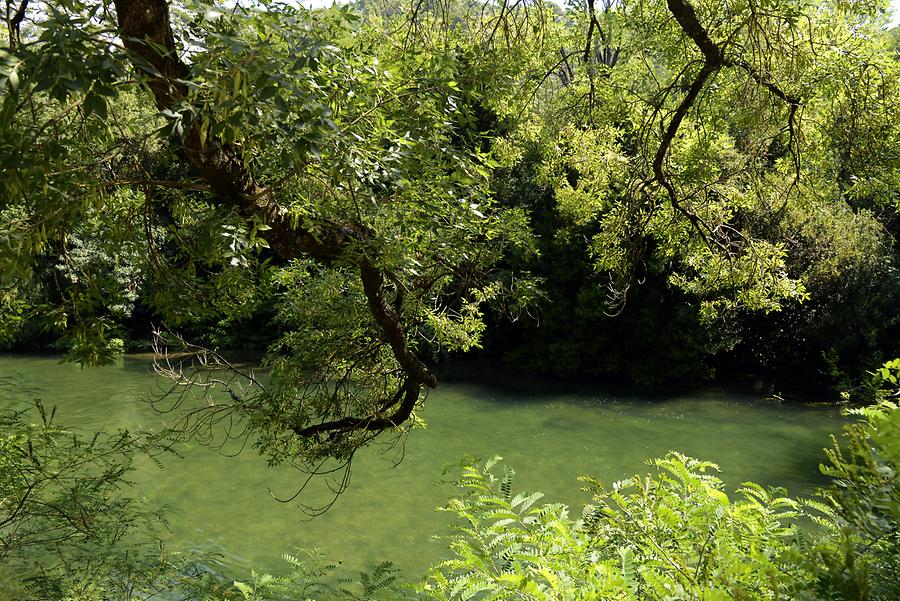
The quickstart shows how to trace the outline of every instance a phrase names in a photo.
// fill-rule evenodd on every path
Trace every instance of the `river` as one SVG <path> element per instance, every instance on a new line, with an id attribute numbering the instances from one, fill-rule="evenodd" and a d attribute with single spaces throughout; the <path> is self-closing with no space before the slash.
<path id="1" fill-rule="evenodd" d="M 252 448 L 231 458 L 194 443 L 179 449 L 184 458 L 166 457 L 163 470 L 145 458 L 137 461 L 135 495 L 177 508 L 171 519 L 170 547 L 223 552 L 225 564 L 239 572 L 280 570 L 280 554 L 300 548 L 319 548 L 351 570 L 362 570 L 372 563 L 390 559 L 409 577 L 417 577 L 427 565 L 444 556 L 444 546 L 430 537 L 447 531 L 448 517 L 435 511 L 453 490 L 436 482 L 453 476 L 441 471 L 467 454 L 483 458 L 499 455 L 518 472 L 513 489 L 545 491 L 547 500 L 562 501 L 578 506 L 589 501 L 576 479 L 585 473 L 609 482 L 650 470 L 644 460 L 675 450 L 719 463 L 730 490 L 746 480 L 787 487 L 792 495 L 809 495 L 823 481 L 817 470 L 830 433 L 837 433 L 845 420 L 836 407 L 773 403 L 758 394 L 720 388 L 662 395 L 528 381 L 486 385 L 483 378 L 448 378 L 429 395 L 423 416 L 429 427 L 412 432 L 402 447 L 367 449 L 356 457 L 349 488 L 326 514 L 309 520 L 296 503 L 319 504 L 331 498 L 320 482 L 291 503 L 278 502 L 273 496 L 288 497 L 297 489 L 302 475 L 290 467 L 271 468 Z M 49 405 L 58 406 L 57 422 L 86 429 L 159 427 L 162 420 L 145 401 L 154 381 L 147 360 L 126 357 L 114 366 L 84 370 L 53 357 L 0 355 L 0 375 L 16 375 Z"/>

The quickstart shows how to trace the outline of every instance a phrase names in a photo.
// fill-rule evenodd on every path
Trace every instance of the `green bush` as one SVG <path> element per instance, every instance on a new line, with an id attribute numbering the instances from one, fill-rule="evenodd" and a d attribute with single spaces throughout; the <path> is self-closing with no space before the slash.
<path id="1" fill-rule="evenodd" d="M 844 429 L 846 444 L 843 449 L 835 439 L 831 449 L 826 450 L 828 464 L 821 466 L 822 472 L 833 478 L 833 485 L 824 493 L 828 507 L 819 523 L 825 527 L 826 537 L 818 552 L 820 590 L 827 599 L 866 599 L 891 600 L 900 599 L 900 489 L 897 482 L 900 471 L 900 406 L 886 399 L 875 406 L 852 411 L 865 419 Z"/>
<path id="2" fill-rule="evenodd" d="M 433 567 L 421 590 L 430 598 L 442 600 L 487 599 L 582 600 L 593 599 L 765 599 L 794 598 L 813 582 L 800 551 L 797 518 L 804 514 L 800 502 L 770 493 L 749 483 L 732 499 L 722 491 L 722 482 L 710 473 L 719 469 L 713 464 L 672 453 L 652 462 L 658 473 L 652 477 L 632 477 L 607 487 L 595 480 L 585 479 L 594 494 L 594 504 L 586 506 L 579 519 L 569 517 L 567 507 L 557 504 L 535 505 L 541 494 L 511 496 L 511 469 L 498 480 L 490 471 L 493 461 L 482 468 L 467 466 L 458 484 L 466 493 L 446 506 L 464 523 L 449 544 L 456 557 Z"/>
<path id="3" fill-rule="evenodd" d="M 0 377 L 0 571 L 0 599 L 89 601 L 144 598 L 167 591 L 209 590 L 213 583 L 193 558 L 167 551 L 160 539 L 169 507 L 149 506 L 130 496 L 128 478 L 136 452 L 161 452 L 154 442 L 122 430 L 115 433 L 81 433 L 56 424 L 55 411 L 46 409 L 41 402 L 19 403 L 3 396 L 8 381 Z"/>

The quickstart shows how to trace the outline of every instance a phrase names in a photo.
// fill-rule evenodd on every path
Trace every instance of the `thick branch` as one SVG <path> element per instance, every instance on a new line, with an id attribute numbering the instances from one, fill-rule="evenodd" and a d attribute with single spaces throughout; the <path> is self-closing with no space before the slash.
<path id="1" fill-rule="evenodd" d="M 790 107 L 789 126 L 793 135 L 794 115 L 801 102 L 799 98 L 792 96 L 764 77 L 750 64 L 742 59 L 734 61 L 726 59 L 723 49 L 712 40 L 706 30 L 700 22 L 695 10 L 686 0 L 667 0 L 667 6 L 684 33 L 692 39 L 704 57 L 704 63 L 675 112 L 663 136 L 652 163 L 654 177 L 666 189 L 675 208 L 679 209 L 674 189 L 664 176 L 663 165 L 668 151 L 684 118 L 700 93 L 707 80 L 723 67 L 737 67 L 748 73 L 752 79 Z"/>
<path id="2" fill-rule="evenodd" d="M 384 296 L 384 278 L 382 273 L 364 259 L 359 265 L 362 284 L 372 316 L 383 332 L 389 344 L 396 359 L 407 374 L 419 384 L 424 384 L 433 388 L 438 384 L 436 378 L 409 348 L 406 340 L 406 336 L 399 318 Z"/>
<path id="3" fill-rule="evenodd" d="M 724 53 L 712 40 L 700 22 L 692 6 L 683 0 L 667 0 L 667 6 L 683 31 L 693 40 L 704 56 L 704 63 L 675 112 L 664 134 L 656 153 L 652 164 L 655 179 L 662 183 L 667 190 L 673 203 L 677 205 L 677 200 L 674 196 L 674 191 L 666 180 L 663 170 L 663 164 L 669 148 L 682 122 L 708 79 L 724 65 Z"/>
<path id="4" fill-rule="evenodd" d="M 704 56 L 707 63 L 721 66 L 723 59 L 722 49 L 710 38 L 708 33 L 702 25 L 692 5 L 684 0 L 666 0 L 669 10 L 681 28 L 694 42 Z"/>
<path id="5" fill-rule="evenodd" d="M 362 418 L 348 417 L 303 428 L 299 427 L 294 428 L 294 433 L 302 437 L 308 437 L 326 433 L 335 435 L 353 431 L 360 431 L 379 432 L 389 428 L 396 427 L 409 419 L 418 399 L 420 387 L 418 383 L 407 381 L 392 399 L 386 403 L 383 409 L 387 409 L 395 405 L 399 401 L 402 393 L 403 401 L 394 413 L 385 417 L 376 414 Z"/>
<path id="6" fill-rule="evenodd" d="M 323 262 L 336 261 L 351 244 L 365 237 L 364 233 L 353 228 L 332 223 L 319 223 L 316 234 L 295 226 L 287 211 L 273 201 L 268 191 L 259 185 L 244 163 L 236 147 L 209 140 L 202 144 L 199 128 L 193 125 L 183 139 L 183 148 L 188 159 L 206 180 L 217 197 L 246 219 L 259 218 L 272 229 L 260 233 L 279 255 L 287 259 L 307 255 Z M 165 0 L 114 0 L 125 47 L 131 54 L 135 67 L 148 74 L 148 84 L 159 109 L 172 109 L 187 98 L 186 79 L 191 75 L 188 66 L 178 57 Z"/>
<path id="7" fill-rule="evenodd" d="M 123 34 L 123 42 L 127 50 L 132 53 L 132 61 L 136 68 L 149 74 L 148 83 L 159 109 L 171 108 L 176 102 L 187 96 L 187 87 L 184 82 L 189 76 L 189 68 L 178 57 L 170 22 L 168 6 L 165 0 L 115 0 L 118 21 Z"/>
<path id="8" fill-rule="evenodd" d="M 789 105 L 789 117 L 788 122 L 792 140 L 794 135 L 794 118 L 801 101 L 785 92 L 772 82 L 764 78 L 753 66 L 742 59 L 736 61 L 726 60 L 723 48 L 714 42 L 700 22 L 695 10 L 686 0 L 667 0 L 667 6 L 682 30 L 695 44 L 702 54 L 704 59 L 703 66 L 695 77 L 665 130 L 652 162 L 653 180 L 659 183 L 665 190 L 673 209 L 687 218 L 702 237 L 709 243 L 708 235 L 713 233 L 710 227 L 697 215 L 687 209 L 680 203 L 675 188 L 666 176 L 664 169 L 665 159 L 682 122 L 699 95 L 708 80 L 724 67 L 737 67 L 747 72 L 755 82 Z"/>
<path id="9" fill-rule="evenodd" d="M 667 6 L 683 31 L 693 40 L 704 56 L 704 65 L 675 114 L 665 134 L 661 145 L 654 160 L 654 172 L 656 177 L 660 176 L 660 170 L 667 150 L 682 120 L 709 77 L 722 67 L 737 67 L 745 71 L 759 85 L 787 104 L 791 111 L 790 120 L 792 125 L 794 113 L 802 100 L 787 93 L 771 81 L 763 77 L 755 67 L 741 58 L 735 61 L 726 59 L 723 51 L 711 38 L 700 22 L 692 6 L 684 0 L 667 0 Z"/>
<path id="10" fill-rule="evenodd" d="M 677 108 L 663 135 L 662 139 L 655 155 L 652 165 L 655 178 L 661 182 L 665 180 L 663 169 L 663 164 L 669 148 L 681 124 L 709 77 L 720 68 L 706 63 L 693 81 L 682 101 Z"/>
<path id="11" fill-rule="evenodd" d="M 602 30 L 596 17 L 595 0 L 587 0 L 589 22 L 589 26 L 586 37 L 585 48 L 583 54 L 583 61 L 588 62 L 590 55 L 590 51 L 592 43 L 593 34 L 595 27 L 600 31 L 600 36 L 604 38 Z"/>

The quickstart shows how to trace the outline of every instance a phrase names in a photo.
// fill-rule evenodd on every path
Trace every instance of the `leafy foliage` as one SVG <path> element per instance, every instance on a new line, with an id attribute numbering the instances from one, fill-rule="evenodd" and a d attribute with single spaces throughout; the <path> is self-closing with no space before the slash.
<path id="1" fill-rule="evenodd" d="M 734 349 L 755 360 L 772 346 L 771 363 L 792 368 L 797 356 L 816 373 L 837 379 L 894 350 L 900 282 L 896 265 L 897 58 L 879 2 L 730 4 L 673 1 L 571 5 L 565 14 L 543 2 L 366 4 L 311 11 L 281 2 L 231 3 L 66 0 L 45 8 L 26 2 L 6 16 L 10 40 L 0 55 L 0 266 L 0 341 L 57 338 L 70 359 L 87 364 L 107 363 L 126 346 L 126 329 L 146 339 L 150 321 L 216 341 L 247 339 L 228 330 L 254 329 L 256 342 L 269 343 L 270 386 L 243 396 L 230 389 L 231 406 L 272 461 L 345 461 L 375 436 L 414 424 L 424 390 L 437 384 L 430 359 L 479 348 L 491 323 L 505 319 L 495 347 L 528 365 L 552 351 L 546 369 L 561 373 L 622 374 L 645 381 L 708 375 L 707 357 Z M 620 338 L 644 337 L 671 324 L 664 341 L 630 342 L 608 353 Z M 192 417 L 209 407 L 208 400 L 182 408 Z"/>
<path id="2" fill-rule="evenodd" d="M 722 482 L 708 473 L 716 465 L 673 454 L 653 462 L 658 471 L 657 477 L 635 477 L 614 484 L 609 490 L 596 480 L 586 479 L 596 502 L 585 507 L 580 519 L 569 518 L 567 508 L 558 504 L 534 506 L 541 494 L 510 496 L 510 470 L 499 482 L 487 468 L 466 467 L 459 483 L 467 494 L 446 507 L 464 523 L 450 544 L 456 558 L 435 566 L 421 589 L 432 599 L 654 599 L 661 598 L 746 599 L 791 598 L 812 582 L 796 546 L 797 533 L 795 519 L 804 512 L 798 502 L 748 483 L 733 502 L 722 490 Z"/>
<path id="3" fill-rule="evenodd" d="M 14 402 L 6 397 L 0 415 L 0 590 L 5 597 L 44 600 L 70 599 L 75 600 L 123 599 L 197 586 L 206 581 L 199 559 L 167 551 L 160 539 L 169 507 L 150 507 L 128 495 L 128 476 L 136 453 L 162 452 L 151 440 L 139 438 L 127 432 L 83 434 L 55 424 L 55 413 L 37 400 L 30 404 Z M 16 386 L 11 382 L 3 381 L 3 396 Z"/>
<path id="4" fill-rule="evenodd" d="M 884 398 L 889 392 L 896 396 L 898 386 L 888 378 L 888 385 L 877 405 L 851 411 L 863 420 L 845 428 L 846 447 L 842 448 L 836 440 L 826 452 L 828 463 L 821 466 L 822 472 L 833 479 L 833 484 L 825 494 L 830 505 L 826 520 L 819 520 L 827 529 L 833 541 L 820 552 L 822 571 L 820 578 L 838 593 L 837 598 L 895 599 L 900 592 L 895 575 L 900 567 L 900 487 L 898 481 L 900 470 L 900 407 L 894 402 Z M 895 359 L 884 366 L 888 373 L 897 367 Z"/>

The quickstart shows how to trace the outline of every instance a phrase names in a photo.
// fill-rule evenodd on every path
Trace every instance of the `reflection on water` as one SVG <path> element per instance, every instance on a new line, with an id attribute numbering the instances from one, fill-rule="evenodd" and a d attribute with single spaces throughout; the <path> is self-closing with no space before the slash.
<path id="1" fill-rule="evenodd" d="M 648 471 L 645 460 L 673 450 L 716 461 L 723 469 L 722 477 L 732 489 L 745 480 L 787 487 L 792 495 L 810 494 L 821 481 L 817 468 L 830 433 L 838 431 L 843 421 L 837 408 L 776 405 L 752 395 L 716 390 L 653 397 L 618 393 L 555 391 L 546 387 L 489 387 L 470 380 L 447 381 L 430 394 L 423 414 L 429 428 L 412 432 L 402 449 L 367 449 L 356 457 L 349 489 L 328 513 L 310 521 L 293 503 L 279 503 L 274 497 L 290 497 L 300 484 L 301 474 L 289 467 L 272 468 L 250 448 L 238 457 L 225 457 L 194 443 L 179 449 L 184 459 L 168 458 L 161 472 L 150 460 L 140 460 L 135 477 L 138 493 L 152 502 L 174 505 L 179 512 L 171 518 L 172 547 L 226 551 L 226 562 L 236 569 L 281 570 L 280 554 L 299 548 L 318 547 L 356 571 L 375 561 L 390 560 L 412 576 L 443 555 L 444 546 L 430 537 L 445 532 L 447 517 L 434 511 L 452 490 L 436 484 L 445 466 L 456 464 L 466 453 L 483 459 L 499 454 L 517 470 L 516 488 L 547 492 L 546 500 L 580 505 L 588 500 L 575 478 L 585 473 L 609 481 Z M 119 366 L 80 370 L 77 365 L 58 365 L 53 357 L 0 356 L 0 375 L 18 374 L 27 385 L 40 388 L 45 404 L 58 406 L 58 423 L 86 428 L 161 428 L 162 420 L 143 401 L 154 382 L 146 361 L 125 358 Z M 320 481 L 297 500 L 312 505 L 321 504 L 331 495 Z M 399 452 L 405 453 L 402 463 L 394 465 Z"/>

